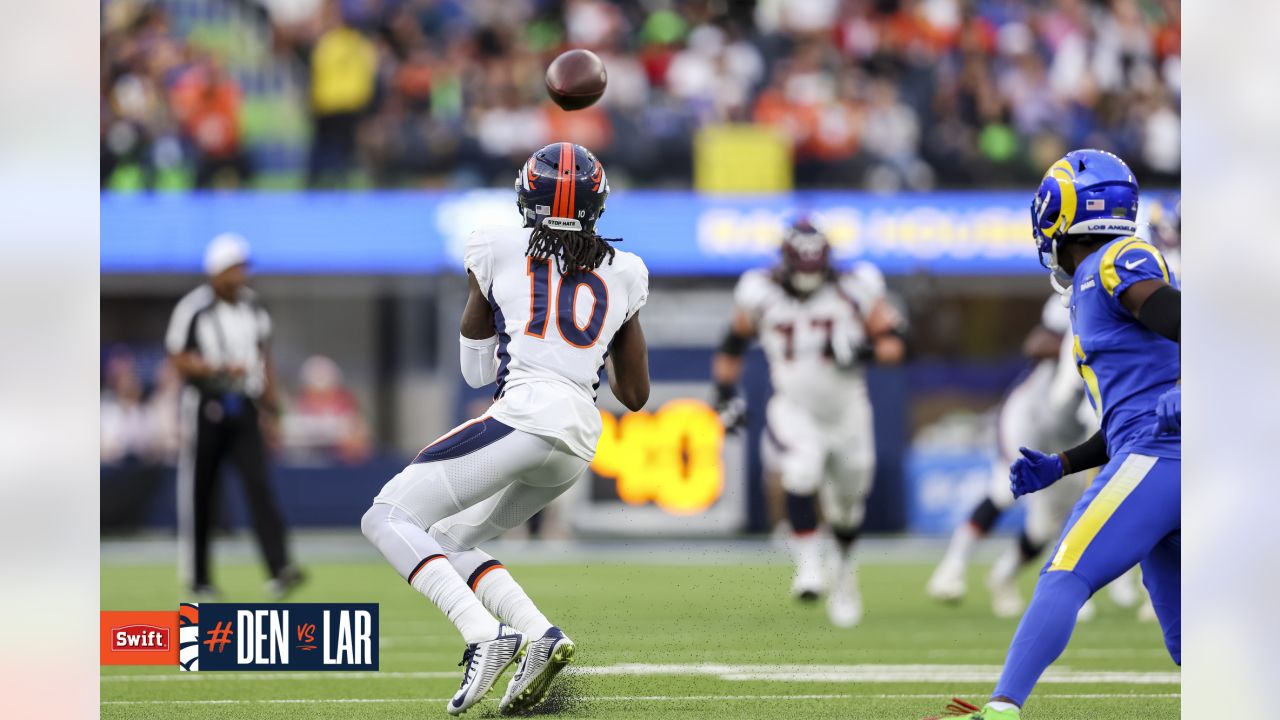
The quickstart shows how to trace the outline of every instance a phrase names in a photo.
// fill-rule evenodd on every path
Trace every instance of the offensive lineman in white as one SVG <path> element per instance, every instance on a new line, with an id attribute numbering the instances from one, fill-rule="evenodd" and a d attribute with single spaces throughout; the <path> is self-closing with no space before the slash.
<path id="1" fill-rule="evenodd" d="M 1072 353 L 1074 346 L 1068 310 L 1056 293 L 1044 303 L 1040 322 L 1025 339 L 1022 353 L 1036 362 L 1008 391 L 997 415 L 998 451 L 987 496 L 974 508 L 969 519 L 956 528 L 945 555 L 926 586 L 929 596 L 945 602 L 959 602 L 966 593 L 966 573 L 976 541 L 988 533 L 998 520 L 1015 502 L 1008 480 L 1008 469 L 1019 447 L 1074 446 L 1096 432 L 1099 422 L 1085 398 Z M 1012 619 L 1021 615 L 1024 605 L 1016 580 L 1020 570 L 1030 565 L 1059 533 L 1076 501 L 1086 488 L 1094 473 L 1082 472 L 1065 477 L 1049 489 L 1026 497 L 1027 512 L 1022 531 L 995 563 L 987 578 L 994 616 Z M 1130 607 L 1139 600 L 1131 576 L 1126 574 L 1107 586 L 1112 599 L 1124 607 Z M 1089 620 L 1096 610 L 1091 601 L 1080 610 L 1080 620 Z"/>
<path id="2" fill-rule="evenodd" d="M 946 554 L 928 583 L 927 591 L 935 599 L 951 602 L 960 600 L 966 593 L 966 572 L 975 542 L 989 532 L 1000 516 L 1015 503 L 1008 481 L 1008 466 L 1015 459 L 1018 447 L 1057 446 L 1044 443 L 1047 435 L 1062 443 L 1064 434 L 1072 441 L 1082 430 L 1074 416 L 1080 397 L 1076 394 L 1074 403 L 1045 403 L 1059 368 L 1060 347 L 1070 344 L 1070 315 L 1056 294 L 1044 303 L 1039 324 L 1028 334 L 1023 344 L 1023 354 L 1034 362 L 1029 371 L 1019 378 L 1006 394 L 997 414 L 996 425 L 998 453 L 993 463 L 992 478 L 988 493 L 974 509 L 968 520 L 956 528 Z M 1004 572 L 1002 559 L 987 581 L 992 591 L 993 611 L 999 617 L 1015 617 L 1021 613 L 1021 600 L 1008 581 L 1012 574 Z M 1034 559 L 1043 548 L 1024 532 L 1019 539 L 1019 550 L 1024 557 Z M 1056 536 L 1060 527 L 1050 529 L 1046 542 Z M 1066 364 L 1074 369 L 1074 362 Z"/>
<path id="3" fill-rule="evenodd" d="M 906 351 L 899 314 L 885 298 L 885 284 L 879 269 L 864 262 L 841 274 L 833 267 L 828 238 L 805 219 L 788 228 L 782 244 L 782 263 L 772 270 L 750 270 L 740 278 L 734 296 L 736 305 L 729 332 L 713 362 L 713 377 L 717 387 L 717 405 L 727 430 L 742 426 L 746 407 L 736 388 L 743 371 L 743 356 L 752 338 L 758 338 L 768 359 L 773 394 L 767 405 L 763 458 L 767 471 L 780 477 L 792 531 L 790 544 L 796 568 L 791 592 L 802 600 L 815 601 L 827 584 L 818 527 L 818 500 L 837 543 L 826 610 L 834 626 L 854 627 L 864 614 L 851 549 L 864 521 L 866 499 L 872 487 L 875 460 L 872 411 L 865 381 L 865 365 L 901 363 Z"/>
<path id="4" fill-rule="evenodd" d="M 600 369 L 606 366 L 614 395 L 630 410 L 641 410 L 649 395 L 647 352 L 638 314 L 648 295 L 648 271 L 639 256 L 616 249 L 594 231 L 609 190 L 602 165 L 588 149 L 569 143 L 553 143 L 536 152 L 519 171 L 515 190 L 525 229 L 488 228 L 475 231 L 466 242 L 465 259 L 470 293 L 461 322 L 460 355 L 463 378 L 475 388 L 497 381 L 496 400 L 486 414 L 459 427 L 426 447 L 410 465 L 385 485 L 362 520 L 362 531 L 405 579 L 449 617 L 467 642 L 461 686 L 445 709 L 458 716 L 485 696 L 528 639 L 528 648 L 500 703 L 502 712 L 526 712 L 545 699 L 552 679 L 573 657 L 574 643 L 544 616 L 505 569 L 476 546 L 524 522 L 573 485 L 587 470 L 603 426 L 594 400 Z"/>

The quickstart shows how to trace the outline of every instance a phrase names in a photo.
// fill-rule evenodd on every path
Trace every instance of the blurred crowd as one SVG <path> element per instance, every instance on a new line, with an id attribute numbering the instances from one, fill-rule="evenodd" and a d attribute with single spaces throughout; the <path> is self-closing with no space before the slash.
<path id="1" fill-rule="evenodd" d="M 529 152 L 552 140 L 573 139 L 599 152 L 616 184 L 687 186 L 692 175 L 693 140 L 700 127 L 725 122 L 752 122 L 777 129 L 793 147 L 797 185 L 897 189 L 1026 183 L 1070 147 L 1094 146 L 1121 153 L 1147 183 L 1176 184 L 1180 175 L 1180 18 L 1176 0 L 482 0 L 235 0 L 258 7 L 270 30 L 272 60 L 294 67 L 311 126 L 303 174 L 309 186 L 505 184 Z M 123 162 L 150 174 L 167 163 L 188 163 L 198 186 L 245 183 L 254 176 L 253 154 L 236 132 L 241 90 L 213 55 L 194 50 L 169 27 L 162 2 L 112 14 L 106 5 L 102 43 L 102 135 L 104 176 Z M 542 73 L 553 56 L 572 46 L 599 52 L 609 72 L 609 88 L 599 105 L 571 114 L 547 101 Z"/>
<path id="2" fill-rule="evenodd" d="M 180 445 L 179 414 L 182 381 L 172 364 L 146 355 L 142 360 L 129 347 L 111 347 L 104 360 L 100 409 L 100 457 L 103 465 L 128 470 L 145 469 L 176 464 Z M 297 464 L 358 463 L 368 458 L 374 449 L 371 435 L 355 394 L 345 385 L 340 366 L 328 356 L 314 355 L 301 362 L 296 382 L 287 394 L 279 423 L 267 428 L 269 439 L 283 460 Z"/>

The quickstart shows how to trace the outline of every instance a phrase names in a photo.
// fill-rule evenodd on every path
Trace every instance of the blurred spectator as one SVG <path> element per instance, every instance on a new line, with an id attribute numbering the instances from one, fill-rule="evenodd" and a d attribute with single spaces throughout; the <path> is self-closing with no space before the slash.
<path id="1" fill-rule="evenodd" d="M 794 143 L 797 185 L 876 188 L 1024 184 L 1040 175 L 1046 154 L 1073 146 L 1093 146 L 1122 153 L 1143 179 L 1174 183 L 1179 176 L 1180 12 L 1177 0 L 762 0 L 753 5 L 686 0 L 658 3 L 635 0 L 512 1 L 404 0 L 393 2 L 311 0 L 305 3 L 270 3 L 273 45 L 261 51 L 292 73 L 300 93 L 268 84 L 257 92 L 304 97 L 312 128 L 306 174 L 309 185 L 346 185 L 361 177 L 383 185 L 503 184 L 526 153 L 552 139 L 577 139 L 601 155 L 618 182 L 688 186 L 694 135 L 703 124 L 752 121 L 778 126 Z M 193 55 L 159 10 L 127 13 L 132 0 L 108 0 L 103 13 L 102 153 L 104 180 L 121 167 L 133 167 L 149 186 L 163 163 L 182 159 L 173 138 L 179 96 L 169 92 Z M 605 59 L 611 83 L 600 105 L 568 114 L 546 102 L 542 72 L 556 54 L 571 47 L 589 47 Z M 219 128 L 239 109 L 229 93 L 216 105 Z"/>
<path id="2" fill-rule="evenodd" d="M 245 185 L 252 177 L 252 168 L 249 159 L 241 146 L 239 129 L 241 101 L 240 89 L 235 81 L 211 58 L 206 58 L 187 70 L 175 81 L 171 96 L 173 110 L 182 128 L 184 137 L 195 150 L 196 166 L 194 182 L 196 188 L 207 188 L 217 184 Z"/>
<path id="3" fill-rule="evenodd" d="M 100 447 L 101 459 L 104 464 L 119 464 L 129 462 L 150 464 L 158 460 L 161 449 L 157 436 L 153 413 L 144 401 L 143 389 L 132 354 L 125 351 L 116 351 L 108 360 L 104 375 L 100 412 Z"/>
<path id="4" fill-rule="evenodd" d="M 142 526 L 148 511 L 148 502 L 158 490 L 163 480 L 161 464 L 167 450 L 155 405 L 146 402 L 134 355 L 126 350 L 115 350 L 109 356 L 104 369 L 100 413 L 101 499 L 100 522 L 104 532 L 119 532 Z"/>
<path id="5" fill-rule="evenodd" d="M 368 429 L 362 416 L 355 395 L 343 385 L 341 370 L 333 360 L 326 356 L 317 355 L 306 358 L 301 367 L 299 392 L 284 420 L 285 447 L 293 453 L 306 456 L 320 454 L 336 458 L 348 463 L 360 462 L 370 456 L 371 446 Z"/>
<path id="6" fill-rule="evenodd" d="M 331 182 L 343 183 L 354 164 L 358 126 L 363 114 L 374 97 L 378 58 L 376 47 L 361 31 L 347 24 L 343 16 L 342 7 L 336 0 L 330 0 L 324 4 L 321 30 L 308 55 L 310 70 L 310 104 L 313 115 L 313 134 L 307 174 L 309 186 L 314 187 Z"/>

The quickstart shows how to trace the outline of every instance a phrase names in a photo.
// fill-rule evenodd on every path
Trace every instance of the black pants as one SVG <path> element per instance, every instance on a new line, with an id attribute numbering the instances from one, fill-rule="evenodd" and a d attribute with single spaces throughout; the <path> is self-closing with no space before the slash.
<path id="1" fill-rule="evenodd" d="M 307 181 L 309 189 L 324 186 L 345 187 L 349 182 L 348 175 L 355 162 L 356 141 L 361 115 L 355 111 L 314 116 L 313 135 L 308 162 Z"/>
<path id="2" fill-rule="evenodd" d="M 269 482 L 266 450 L 256 407 L 248 398 L 237 396 L 228 398 L 202 395 L 194 412 L 195 431 L 184 451 L 187 455 L 179 469 L 179 534 L 187 534 L 182 552 L 189 553 L 190 573 L 186 579 L 194 586 L 211 585 L 209 547 L 211 531 L 217 517 L 219 472 L 224 460 L 230 460 L 241 478 L 248 503 L 254 531 L 271 576 L 275 578 L 288 563 L 285 536 L 286 529 Z"/>

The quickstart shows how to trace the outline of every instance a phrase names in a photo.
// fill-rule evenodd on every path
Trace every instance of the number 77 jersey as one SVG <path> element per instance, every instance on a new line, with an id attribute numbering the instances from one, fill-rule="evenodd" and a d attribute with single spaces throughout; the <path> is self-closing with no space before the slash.
<path id="1" fill-rule="evenodd" d="M 489 415 L 519 430 L 563 440 L 577 455 L 591 459 L 602 428 L 595 402 L 600 373 L 614 335 L 648 300 L 648 272 L 641 258 L 622 249 L 593 272 L 561 276 L 555 260 L 526 256 L 530 228 L 492 228 L 477 229 L 467 240 L 463 264 L 473 274 L 492 307 L 499 341 L 496 401 Z"/>
<path id="2" fill-rule="evenodd" d="M 851 403 L 865 401 L 865 373 L 859 368 L 839 369 L 835 361 L 835 351 L 839 348 L 849 352 L 868 340 L 866 320 L 885 295 L 885 283 L 880 271 L 870 263 L 858 263 L 848 271 L 832 277 L 809 295 L 801 296 L 790 291 L 776 272 L 760 269 L 748 271 L 741 276 L 734 293 L 734 305 L 752 319 L 768 362 L 774 394 L 810 412 L 814 417 L 827 420 L 843 416 Z"/>

